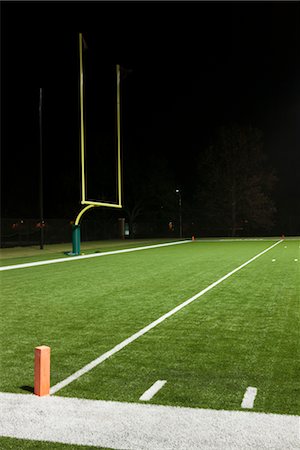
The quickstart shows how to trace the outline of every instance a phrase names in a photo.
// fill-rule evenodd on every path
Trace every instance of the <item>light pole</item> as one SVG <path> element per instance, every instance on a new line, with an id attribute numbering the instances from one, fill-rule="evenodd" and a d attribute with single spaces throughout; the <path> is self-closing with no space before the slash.
<path id="1" fill-rule="evenodd" d="M 42 99 L 43 101 L 42 92 L 43 94 L 42 88 L 40 88 L 39 93 L 39 131 L 40 153 L 40 168 L 39 172 L 40 178 L 39 183 L 40 211 L 40 249 L 44 249 L 44 229 L 43 206 L 43 156 L 42 127 Z"/>
<path id="2" fill-rule="evenodd" d="M 180 238 L 182 238 L 182 205 L 181 194 L 180 189 L 176 189 L 176 193 L 178 194 L 179 204 L 179 228 Z"/>

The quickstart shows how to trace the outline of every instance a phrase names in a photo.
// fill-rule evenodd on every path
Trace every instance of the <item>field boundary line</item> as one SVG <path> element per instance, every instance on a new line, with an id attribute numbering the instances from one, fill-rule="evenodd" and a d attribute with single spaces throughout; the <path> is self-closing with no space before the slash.
<path id="1" fill-rule="evenodd" d="M 294 450 L 299 449 L 299 416 L 248 411 L 231 411 L 137 403 L 124 403 L 120 402 L 61 397 L 41 397 L 25 394 L 0 393 L 1 412 L 0 435 L 17 438 L 50 442 L 60 442 L 66 444 L 91 446 L 91 450 L 98 448 L 129 449 L 133 450 L 174 449 L 204 450 L 221 449 L 279 449 Z"/>
<path id="2" fill-rule="evenodd" d="M 51 260 L 39 261 L 34 262 L 30 263 L 25 263 L 7 266 L 1 266 L 0 271 L 4 271 L 18 269 L 38 266 L 58 263 L 65 262 L 69 262 L 77 260 L 86 259 L 116 254 L 132 252 L 136 251 L 156 248 L 188 243 L 192 242 L 192 240 L 184 240 L 182 241 L 178 241 L 160 244 L 156 244 L 147 246 L 137 247 L 124 249 L 105 252 L 95 253 L 90 254 L 86 255 L 82 255 L 71 257 L 59 258 Z"/>
<path id="3" fill-rule="evenodd" d="M 224 276 L 193 296 L 148 325 L 132 335 L 108 351 L 98 357 L 62 381 L 51 387 L 50 394 L 54 394 L 97 366 L 116 353 L 155 327 L 159 324 L 185 307 L 203 295 L 252 262 L 282 242 L 281 239 L 274 244 L 267 248 Z"/>

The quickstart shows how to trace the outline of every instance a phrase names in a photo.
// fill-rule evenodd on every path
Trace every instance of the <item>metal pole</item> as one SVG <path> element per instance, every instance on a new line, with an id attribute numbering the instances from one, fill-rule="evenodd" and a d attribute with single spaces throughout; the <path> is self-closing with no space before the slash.
<path id="1" fill-rule="evenodd" d="M 79 56 L 80 68 L 79 66 L 80 72 L 80 127 L 81 149 L 81 195 L 82 197 L 81 202 L 83 205 L 86 199 L 85 184 L 85 153 L 84 149 L 85 141 L 84 116 L 84 80 L 83 57 L 83 38 L 82 33 L 79 33 Z"/>
<path id="2" fill-rule="evenodd" d="M 182 207 L 181 194 L 180 189 L 177 188 L 175 192 L 178 194 L 179 206 L 179 233 L 181 239 L 182 237 Z"/>
<path id="3" fill-rule="evenodd" d="M 120 71 L 121 73 L 120 65 L 116 65 L 117 85 L 117 148 L 118 170 L 117 179 L 118 185 L 118 204 L 120 205 L 122 204 L 122 200 L 121 196 L 122 192 L 121 185 L 121 121 L 120 114 L 121 116 L 120 99 Z"/>
<path id="4" fill-rule="evenodd" d="M 182 205 L 181 198 L 181 194 L 179 191 L 179 204 L 180 220 L 180 238 L 182 238 Z"/>
<path id="5" fill-rule="evenodd" d="M 39 123 L 40 157 L 40 184 L 39 188 L 40 206 L 40 249 L 44 249 L 44 229 L 43 208 L 43 162 L 42 131 L 42 88 L 40 88 L 39 95 Z"/>

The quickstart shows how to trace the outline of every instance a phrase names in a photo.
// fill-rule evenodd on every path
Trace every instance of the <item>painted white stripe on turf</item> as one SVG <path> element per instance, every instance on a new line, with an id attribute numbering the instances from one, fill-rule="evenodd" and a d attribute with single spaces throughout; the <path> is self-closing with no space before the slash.
<path id="1" fill-rule="evenodd" d="M 135 251 L 151 249 L 161 247 L 183 244 L 193 242 L 190 240 L 185 240 L 183 241 L 179 241 L 161 244 L 157 244 L 146 246 L 119 250 L 90 254 L 86 255 L 82 255 L 71 257 L 61 258 L 57 259 L 20 264 L 0 267 L 0 271 L 4 271 L 23 268 L 33 267 L 38 266 L 58 263 L 65 262 L 69 262 L 77 260 L 86 259 L 104 256 L 122 253 L 134 252 Z"/>
<path id="2" fill-rule="evenodd" d="M 144 401 L 148 401 L 165 385 L 166 381 L 167 380 L 157 380 L 149 389 L 145 391 L 143 395 L 139 398 L 139 400 Z"/>
<path id="3" fill-rule="evenodd" d="M 274 449 L 294 450 L 299 449 L 299 417 L 291 415 L 267 414 L 250 411 L 230 411 L 156 405 L 139 403 L 127 403 L 59 397 L 38 397 L 33 395 L 0 393 L 1 414 L 0 427 L 0 435 L 42 441 L 59 442 L 67 444 L 130 450 L 188 450 L 234 450 Z"/>
<path id="4" fill-rule="evenodd" d="M 258 258 L 282 242 L 282 240 L 280 240 L 238 267 L 204 289 L 192 297 L 182 303 L 153 322 L 137 332 L 94 360 L 62 381 L 53 386 L 50 390 L 50 394 L 54 394 L 83 375 L 88 372 L 113 355 L 152 329 L 165 320 L 179 311 L 192 302 L 197 299 L 216 286 L 221 283 L 232 275 Z"/>
<path id="5" fill-rule="evenodd" d="M 257 394 L 257 388 L 253 387 L 249 386 L 251 387 L 247 387 L 246 391 L 244 395 L 243 400 L 240 407 L 248 409 L 252 409 L 254 405 L 254 401 Z"/>

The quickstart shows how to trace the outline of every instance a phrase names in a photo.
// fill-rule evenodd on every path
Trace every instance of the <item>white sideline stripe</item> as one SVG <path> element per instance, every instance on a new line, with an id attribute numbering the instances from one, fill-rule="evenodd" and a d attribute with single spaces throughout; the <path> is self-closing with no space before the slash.
<path id="1" fill-rule="evenodd" d="M 256 397 L 257 393 L 257 388 L 249 386 L 249 388 L 248 386 L 244 395 L 243 400 L 240 407 L 248 409 L 252 409 L 254 405 L 254 401 Z"/>
<path id="2" fill-rule="evenodd" d="M 272 237 L 268 238 L 267 237 L 265 238 L 224 238 L 216 239 L 213 241 L 227 242 L 239 242 L 244 241 L 242 242 L 260 241 L 277 241 L 278 238 L 274 237 L 273 239 Z M 204 237 L 203 241 L 207 241 Z M 212 242 L 213 240 L 213 239 L 211 240 Z"/>
<path id="3" fill-rule="evenodd" d="M 141 397 L 140 396 L 139 400 L 144 401 L 148 401 L 165 385 L 166 381 L 167 380 L 157 380 L 149 389 L 145 391 Z"/>
<path id="4" fill-rule="evenodd" d="M 179 241 L 167 243 L 150 245 L 148 246 L 138 247 L 126 249 L 105 252 L 89 254 L 87 255 L 82 255 L 71 257 L 62 258 L 50 260 L 33 262 L 31 263 L 26 263 L 0 267 L 0 271 L 4 271 L 9 270 L 24 268 L 39 266 L 64 262 L 69 262 L 77 260 L 85 259 L 104 256 L 122 253 L 126 253 L 131 252 L 142 250 L 151 249 L 155 248 L 181 244 L 192 242 L 191 240 L 185 240 L 183 241 Z"/>
<path id="5" fill-rule="evenodd" d="M 184 450 L 232 450 L 277 449 L 292 450 L 299 449 L 299 417 L 290 415 L 267 414 L 250 411 L 230 411 L 157 405 L 137 403 L 130 403 L 58 397 L 41 397 L 25 394 L 0 393 L 1 414 L 0 427 L 0 435 L 17 438 L 71 444 L 127 450 Z"/>
<path id="6" fill-rule="evenodd" d="M 194 301 L 241 269 L 249 264 L 282 242 L 282 240 L 280 240 L 238 267 L 204 289 L 192 297 L 182 303 L 159 318 L 123 341 L 110 350 L 106 352 L 68 377 L 64 380 L 51 387 L 50 394 L 54 394 L 86 373 L 131 343 L 155 327 L 162 322 L 182 309 L 186 306 Z"/>

